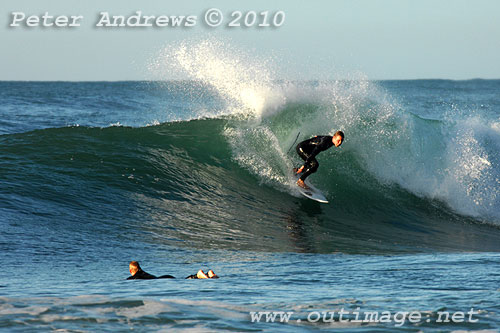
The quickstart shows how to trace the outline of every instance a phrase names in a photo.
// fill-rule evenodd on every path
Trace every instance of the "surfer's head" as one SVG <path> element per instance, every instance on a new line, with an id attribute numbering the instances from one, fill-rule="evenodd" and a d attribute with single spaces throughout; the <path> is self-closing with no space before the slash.
<path id="1" fill-rule="evenodd" d="M 129 264 L 129 270 L 132 276 L 134 275 L 141 269 L 139 263 L 136 261 L 131 261 Z"/>
<path id="2" fill-rule="evenodd" d="M 335 146 L 338 147 L 343 143 L 344 139 L 344 133 L 341 131 L 337 131 L 334 135 L 332 141 Z"/>

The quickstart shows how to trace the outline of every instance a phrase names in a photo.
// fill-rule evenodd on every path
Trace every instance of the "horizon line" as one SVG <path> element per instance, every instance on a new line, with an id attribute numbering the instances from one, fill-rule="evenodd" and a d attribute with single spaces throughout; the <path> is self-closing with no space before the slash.
<path id="1" fill-rule="evenodd" d="M 74 83 L 102 83 L 107 82 L 111 83 L 126 82 L 196 82 L 204 82 L 200 80 L 190 79 L 180 79 L 160 80 L 154 79 L 150 80 L 146 79 L 134 79 L 112 80 L 37 80 L 39 79 L 31 80 L 18 80 L 0 79 L 0 82 L 47 82 Z M 487 81 L 491 81 L 500 80 L 500 78 L 482 78 L 479 77 L 475 78 L 460 79 L 442 78 L 419 78 L 397 79 L 366 79 L 366 81 Z M 271 81 L 305 82 L 316 81 L 361 81 L 358 79 L 354 79 L 343 78 L 339 79 L 303 79 L 305 80 L 297 79 L 275 79 Z"/>

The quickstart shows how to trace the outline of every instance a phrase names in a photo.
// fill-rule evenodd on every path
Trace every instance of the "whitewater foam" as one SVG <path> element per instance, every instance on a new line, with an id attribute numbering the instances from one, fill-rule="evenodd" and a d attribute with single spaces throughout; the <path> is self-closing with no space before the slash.
<path id="1" fill-rule="evenodd" d="M 242 50 L 237 49 L 225 40 L 211 37 L 206 39 L 183 41 L 176 45 L 170 45 L 164 48 L 149 66 L 151 71 L 165 75 L 170 75 L 175 72 L 181 72 L 187 75 L 190 79 L 198 81 L 215 89 L 223 98 L 226 103 L 226 108 L 214 114 L 207 110 L 199 115 L 206 118 L 226 115 L 259 118 L 265 112 L 278 109 L 284 102 L 283 97 L 279 92 L 274 90 L 272 80 L 274 76 L 270 70 L 272 66 L 268 64 L 269 61 L 254 58 Z"/>

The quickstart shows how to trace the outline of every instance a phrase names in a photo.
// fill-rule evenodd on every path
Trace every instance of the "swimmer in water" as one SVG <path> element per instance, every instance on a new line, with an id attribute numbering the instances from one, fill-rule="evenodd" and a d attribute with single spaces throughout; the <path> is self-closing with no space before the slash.
<path id="1" fill-rule="evenodd" d="M 137 261 L 131 261 L 129 264 L 129 269 L 131 276 L 127 278 L 127 280 L 140 279 L 151 279 L 172 278 L 176 278 L 170 275 L 163 275 L 159 277 L 157 277 L 146 272 L 142 270 L 142 269 Z"/>
<path id="2" fill-rule="evenodd" d="M 142 269 L 137 261 L 131 261 L 129 264 L 129 269 L 131 276 L 127 278 L 127 280 L 142 279 L 153 279 L 172 278 L 176 278 L 171 275 L 164 275 L 157 277 L 142 270 Z M 186 277 L 186 279 L 203 279 L 220 278 L 210 269 L 206 274 L 200 269 L 197 274 Z"/>

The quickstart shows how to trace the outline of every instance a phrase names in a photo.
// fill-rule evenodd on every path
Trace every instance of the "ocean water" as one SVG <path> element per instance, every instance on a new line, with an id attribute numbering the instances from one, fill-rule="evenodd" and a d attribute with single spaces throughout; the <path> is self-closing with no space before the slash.
<path id="1" fill-rule="evenodd" d="M 265 331 L 274 332 L 329 331 L 488 332 L 500 330 L 500 80 L 451 81 L 447 80 L 373 81 L 358 77 L 348 80 L 279 81 L 264 67 L 230 60 L 226 54 L 212 55 L 203 43 L 194 49 L 181 47 L 166 56 L 193 79 L 184 81 L 120 82 L 0 82 L 0 246 L 3 268 L 0 277 L 0 331 L 37 331 L 46 330 L 81 331 L 131 330 L 140 331 Z M 319 154 L 320 169 L 308 179 L 325 193 L 331 203 L 324 205 L 299 196 L 290 170 L 300 162 L 293 149 L 295 141 L 340 130 L 346 133 L 344 145 Z M 145 271 L 156 275 L 173 274 L 176 280 L 128 281 L 128 261 L 138 260 Z M 252 312 L 292 312 L 289 322 L 252 321 Z M 187 275 L 211 268 L 221 277 L 217 280 L 184 280 Z M 362 321 L 366 312 L 388 313 L 392 320 L 375 322 Z M 420 321 L 401 320 L 406 311 L 421 314 Z M 443 313 L 457 314 L 454 320 L 444 320 Z M 342 323 L 337 315 L 342 309 L 348 313 Z"/>

